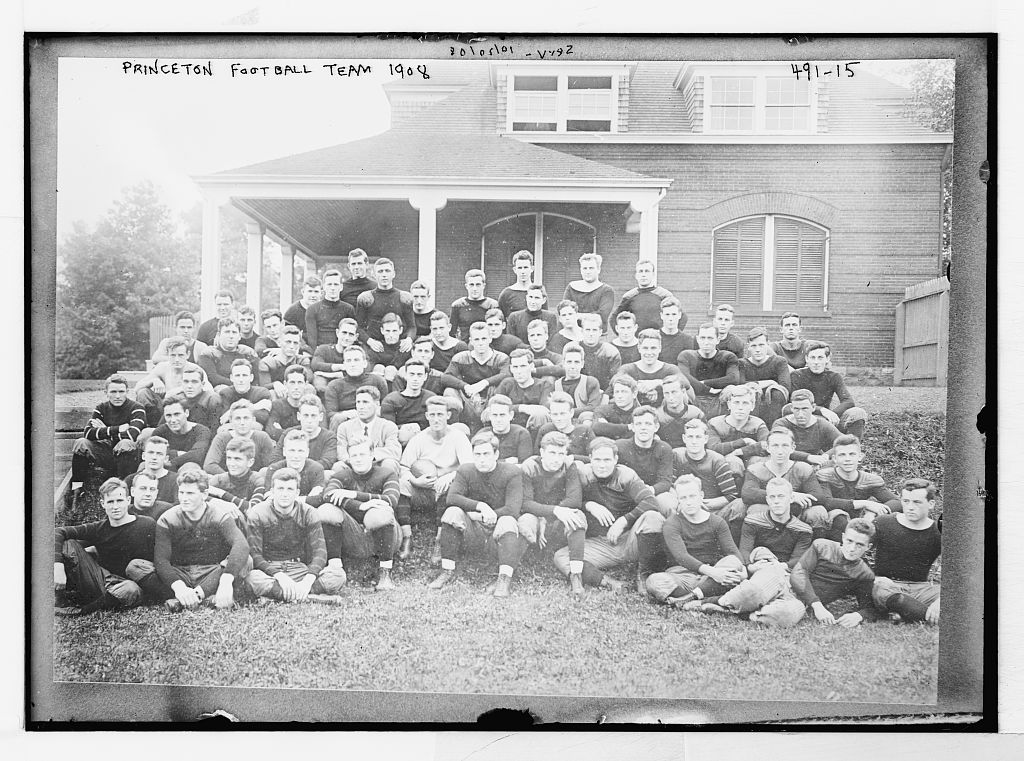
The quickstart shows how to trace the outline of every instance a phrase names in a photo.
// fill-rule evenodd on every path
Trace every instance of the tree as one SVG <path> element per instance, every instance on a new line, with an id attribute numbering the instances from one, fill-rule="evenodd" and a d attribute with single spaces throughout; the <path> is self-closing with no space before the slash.
<path id="1" fill-rule="evenodd" d="M 173 223 L 169 209 L 159 201 L 156 188 L 148 181 L 125 190 L 92 233 L 79 223 L 60 249 L 57 283 L 56 366 L 59 378 L 101 378 L 117 370 L 142 369 L 149 353 L 148 318 L 198 307 L 199 250 L 188 248 Z"/>
<path id="2" fill-rule="evenodd" d="M 954 107 L 955 97 L 954 76 L 955 62 L 951 60 L 930 59 L 915 62 L 911 69 L 910 87 L 914 95 L 910 107 L 919 120 L 926 124 L 935 132 L 952 132 L 954 127 Z M 952 156 L 950 151 L 949 160 L 944 163 L 942 174 L 942 223 L 940 272 L 945 273 L 952 259 Z"/>

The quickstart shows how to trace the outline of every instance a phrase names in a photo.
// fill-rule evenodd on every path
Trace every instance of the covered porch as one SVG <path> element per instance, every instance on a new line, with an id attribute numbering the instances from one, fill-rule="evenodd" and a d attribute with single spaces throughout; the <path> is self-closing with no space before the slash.
<path id="1" fill-rule="evenodd" d="M 416 278 L 429 284 L 441 309 L 463 293 L 464 270 L 479 267 L 488 273 L 488 295 L 496 295 L 511 279 L 510 255 L 523 247 L 535 253 L 538 276 L 557 299 L 568 280 L 575 277 L 577 256 L 593 250 L 605 257 L 605 280 L 622 278 L 622 261 L 628 260 L 628 282 L 613 285 L 619 290 L 632 285 L 632 264 L 638 258 L 658 259 L 658 209 L 672 180 L 649 177 L 556 151 L 496 136 L 383 134 L 372 138 L 195 179 L 204 194 L 201 302 L 203 318 L 213 313 L 213 294 L 220 288 L 221 254 L 219 248 L 222 209 L 229 203 L 247 216 L 248 250 L 246 302 L 255 305 L 260 295 L 264 241 L 268 238 L 281 245 L 281 307 L 294 302 L 292 273 L 299 264 L 310 272 L 345 263 L 348 251 L 360 246 L 374 259 L 382 255 L 396 261 L 396 286 L 406 288 Z"/>

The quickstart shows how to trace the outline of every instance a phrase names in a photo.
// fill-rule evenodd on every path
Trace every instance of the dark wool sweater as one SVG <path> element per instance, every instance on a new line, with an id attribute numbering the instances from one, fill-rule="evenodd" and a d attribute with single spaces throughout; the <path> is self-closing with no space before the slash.
<path id="1" fill-rule="evenodd" d="M 813 536 L 812 529 L 805 523 L 794 517 L 789 517 L 787 521 L 782 523 L 776 522 L 767 511 L 748 516 L 744 519 L 739 550 L 744 563 L 749 563 L 751 552 L 757 547 L 764 547 L 770 550 L 778 560 L 787 564 L 791 570 L 810 547 Z"/>
<path id="2" fill-rule="evenodd" d="M 484 502 L 492 508 L 499 518 L 505 516 L 517 517 L 521 514 L 523 494 L 522 472 L 518 466 L 508 463 L 498 462 L 494 470 L 487 473 L 481 473 L 472 462 L 459 466 L 447 496 L 448 504 L 458 507 L 467 512 L 477 511 L 477 502 Z"/>
<path id="3" fill-rule="evenodd" d="M 740 554 L 733 539 L 727 522 L 718 515 L 712 514 L 702 523 L 692 523 L 679 513 L 673 513 L 665 522 L 663 529 L 663 536 L 667 550 L 674 563 L 693 573 L 698 573 L 701 566 L 705 564 L 713 566 L 724 557 L 731 555 L 739 558 Z"/>
<path id="4" fill-rule="evenodd" d="M 85 546 L 95 546 L 97 551 L 97 561 L 102 568 L 117 576 L 126 577 L 126 566 L 133 559 L 153 560 L 156 523 L 151 517 L 137 516 L 134 521 L 115 527 L 111 526 L 108 519 L 75 526 L 57 527 L 55 531 L 55 562 L 62 562 L 62 546 L 65 541 L 78 540 Z"/>
<path id="5" fill-rule="evenodd" d="M 297 501 L 294 506 L 294 512 L 288 517 L 281 516 L 274 508 L 271 501 L 267 500 L 253 507 L 246 515 L 246 535 L 254 568 L 272 576 L 270 563 L 298 559 L 307 566 L 309 573 L 318 575 L 327 564 L 327 550 L 321 523 L 314 508 Z"/>
<path id="6" fill-rule="evenodd" d="M 335 343 L 337 339 L 337 328 L 341 320 L 345 318 L 355 318 L 355 308 L 343 299 L 333 302 L 322 300 L 312 305 L 307 309 L 305 317 L 305 339 L 308 344 L 315 349 L 322 345 Z"/>
<path id="7" fill-rule="evenodd" d="M 554 472 L 546 471 L 541 464 L 539 456 L 532 456 L 521 465 L 523 477 L 523 511 L 540 517 L 554 518 L 554 507 L 564 507 L 574 509 L 582 509 L 582 488 L 578 470 L 575 463 L 571 462 Z"/>
<path id="8" fill-rule="evenodd" d="M 690 382 L 698 396 L 710 396 L 710 389 L 722 389 L 729 385 L 735 385 L 741 383 L 737 357 L 732 352 L 719 350 L 710 358 L 702 357 L 697 350 L 686 350 L 677 355 L 677 366 Z"/>
<path id="9" fill-rule="evenodd" d="M 188 518 L 179 504 L 163 514 L 157 522 L 154 557 L 157 574 L 163 582 L 169 586 L 179 578 L 172 568 L 192 565 L 216 565 L 226 560 L 224 571 L 238 577 L 244 568 L 249 554 L 249 546 L 243 534 L 226 508 L 208 503 L 201 517 L 195 521 Z"/>
<path id="10" fill-rule="evenodd" d="M 927 528 L 917 530 L 908 528 L 899 523 L 895 514 L 878 517 L 875 521 L 876 534 L 874 538 L 875 558 L 874 570 L 875 574 L 900 581 L 920 582 L 927 581 L 932 564 L 941 553 L 941 536 L 937 521 Z"/>

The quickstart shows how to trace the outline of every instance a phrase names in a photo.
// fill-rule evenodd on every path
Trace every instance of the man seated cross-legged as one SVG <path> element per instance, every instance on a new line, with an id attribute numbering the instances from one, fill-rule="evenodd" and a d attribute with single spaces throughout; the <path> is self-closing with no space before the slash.
<path id="1" fill-rule="evenodd" d="M 722 593 L 746 579 L 746 571 L 726 520 L 706 510 L 700 478 L 684 474 L 673 485 L 677 504 L 673 513 L 665 521 L 660 535 L 642 535 L 639 546 L 638 590 L 642 587 L 648 596 L 668 605 L 681 606 L 692 600 Z M 664 570 L 657 571 L 659 564 Z"/>
<path id="2" fill-rule="evenodd" d="M 395 460 L 375 461 L 372 441 L 364 436 L 355 436 L 349 441 L 347 462 L 337 462 L 324 491 L 324 502 L 316 509 L 329 542 L 328 555 L 342 564 L 348 559 L 374 558 L 377 567 L 370 571 L 376 591 L 388 591 L 395 588 L 391 575 L 394 557 L 403 539 L 403 531 L 396 516 L 399 505 L 399 470 Z M 402 525 L 410 525 L 407 512 Z"/>
<path id="3" fill-rule="evenodd" d="M 522 474 L 519 466 L 498 461 L 498 440 L 490 431 L 485 430 L 476 434 L 471 442 L 473 462 L 459 466 L 447 495 L 447 506 L 441 518 L 440 544 L 441 554 L 441 571 L 429 585 L 430 589 L 440 589 L 454 579 L 457 560 L 462 556 L 497 556 L 498 577 L 488 591 L 496 597 L 508 597 L 513 573 L 522 555 L 517 522 L 521 512 L 523 495 Z"/>
<path id="4" fill-rule="evenodd" d="M 82 438 L 77 439 L 73 444 L 71 496 L 77 494 L 83 486 L 89 465 L 93 463 L 103 469 L 106 476 L 124 477 L 136 470 L 139 461 L 137 447 L 137 441 L 146 424 L 146 415 L 143 406 L 128 398 L 128 383 L 126 377 L 114 374 L 106 380 L 106 392 L 107 400 L 97 405 L 85 427 Z"/>
<path id="5" fill-rule="evenodd" d="M 110 478 L 99 487 L 99 496 L 106 516 L 103 520 L 80 525 L 57 527 L 55 533 L 54 587 L 57 593 L 57 611 L 59 615 L 72 615 L 88 613 L 101 609 L 129 607 L 141 603 L 143 590 L 130 577 L 128 568 L 139 561 L 152 562 L 156 524 L 152 518 L 130 512 L 127 486 L 120 479 Z M 95 555 L 86 549 L 91 547 L 95 549 Z"/>
<path id="6" fill-rule="evenodd" d="M 323 530 L 316 509 L 298 499 L 299 474 L 291 468 L 285 467 L 273 472 L 270 498 L 254 506 L 247 512 L 245 529 L 253 566 L 245 580 L 255 596 L 288 602 L 310 601 L 321 602 L 341 602 L 337 596 L 346 582 L 346 575 L 339 562 L 329 566 Z"/>

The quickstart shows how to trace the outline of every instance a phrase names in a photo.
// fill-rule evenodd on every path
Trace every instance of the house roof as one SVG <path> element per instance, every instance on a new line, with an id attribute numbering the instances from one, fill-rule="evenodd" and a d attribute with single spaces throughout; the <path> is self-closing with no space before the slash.
<path id="1" fill-rule="evenodd" d="M 465 179 L 550 179 L 632 181 L 651 180 L 647 176 L 517 140 L 460 129 L 455 125 L 455 129 L 443 133 L 421 130 L 390 130 L 377 136 L 220 172 L 216 176 L 343 177 L 381 177 Z M 451 104 L 445 101 L 438 105 L 457 109 L 460 100 L 471 97 L 473 93 L 458 93 Z"/>

